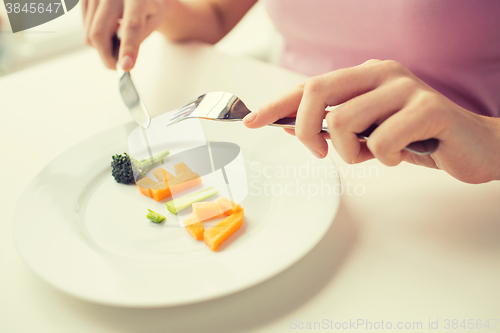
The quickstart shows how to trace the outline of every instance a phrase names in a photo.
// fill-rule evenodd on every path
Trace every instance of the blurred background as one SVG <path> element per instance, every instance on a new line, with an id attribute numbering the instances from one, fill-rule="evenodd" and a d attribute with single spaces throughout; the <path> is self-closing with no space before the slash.
<path id="1" fill-rule="evenodd" d="M 86 47 L 83 40 L 83 26 L 80 2 L 75 8 L 64 15 L 54 20 L 30 29 L 26 31 L 13 34 L 10 27 L 3 0 L 0 9 L 0 76 L 27 68 L 56 57 L 60 57 L 66 54 L 80 50 Z M 234 29 L 214 47 L 219 51 L 235 56 L 250 57 L 266 62 L 277 63 L 278 57 L 282 43 L 280 38 L 261 4 L 257 3 Z"/>

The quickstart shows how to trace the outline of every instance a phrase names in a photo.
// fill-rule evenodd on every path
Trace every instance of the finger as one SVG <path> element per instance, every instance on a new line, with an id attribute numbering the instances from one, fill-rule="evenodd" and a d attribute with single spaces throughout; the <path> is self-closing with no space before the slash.
<path id="1" fill-rule="evenodd" d="M 122 22 L 122 28 L 121 45 L 119 55 L 119 63 L 121 68 L 125 71 L 130 71 L 134 66 L 136 62 L 140 45 L 147 35 L 145 33 L 145 27 L 147 12 L 147 8 L 141 1 L 131 0 L 126 0 L 124 5 L 124 10 Z"/>
<path id="2" fill-rule="evenodd" d="M 373 90 L 380 86 L 388 77 L 399 75 L 406 70 L 398 63 L 391 61 L 385 62 L 374 60 L 357 66 L 336 71 L 310 79 L 305 86 L 297 117 L 296 136 L 317 155 L 323 157 L 327 154 L 328 147 L 321 132 L 321 120 L 325 115 L 325 107 L 344 103 L 358 96 Z M 350 134 L 346 134 L 343 139 L 344 143 L 337 142 L 337 146 L 341 146 L 341 155 L 349 163 L 353 163 L 361 152 L 360 144 L 354 131 Z M 331 128 L 333 119 L 329 119 Z M 345 145 L 348 149 L 342 149 Z"/>
<path id="3" fill-rule="evenodd" d="M 81 4 L 82 10 L 82 18 L 85 19 L 88 3 L 88 0 L 82 0 Z"/>
<path id="4" fill-rule="evenodd" d="M 331 142 L 337 152 L 342 159 L 347 163 L 355 163 L 361 153 L 361 143 L 355 132 L 349 131 L 338 133 L 338 131 L 341 127 L 341 122 L 336 120 L 337 115 L 340 111 L 335 110 L 335 111 L 328 112 L 325 118 L 327 122 L 329 130 Z"/>
<path id="5" fill-rule="evenodd" d="M 329 88 L 324 81 L 324 76 L 319 76 L 307 81 L 304 87 L 304 91 L 298 110 L 297 115 L 295 132 L 298 139 L 314 153 L 317 157 L 322 158 L 326 156 L 328 151 L 328 146 L 325 139 L 321 133 L 322 129 L 322 122 L 326 113 L 325 109 L 327 105 L 325 102 L 325 95 L 329 93 Z"/>
<path id="6" fill-rule="evenodd" d="M 293 129 L 288 128 L 284 128 L 284 131 L 289 134 L 295 136 L 295 130 Z M 320 134 L 322 134 L 325 140 L 330 140 L 330 134 L 327 132 L 323 132 Z"/>
<path id="7" fill-rule="evenodd" d="M 408 145 L 413 142 L 433 138 L 439 138 L 446 125 L 449 121 L 446 111 L 440 110 L 438 111 L 430 105 L 434 103 L 425 102 L 421 103 L 411 103 L 399 112 L 394 114 L 386 120 L 371 134 L 367 144 L 368 147 L 375 157 L 388 166 L 395 166 L 408 157 L 409 152 L 402 150 Z"/>
<path id="8" fill-rule="evenodd" d="M 371 60 L 357 66 L 338 70 L 321 76 L 323 85 L 328 88 L 324 102 L 329 106 L 339 105 L 355 97 L 375 89 L 385 82 L 389 79 L 403 75 L 408 75 L 409 71 L 400 64 L 394 61 L 383 61 Z"/>
<path id="9" fill-rule="evenodd" d="M 84 20 L 84 24 L 85 36 L 84 34 L 85 43 L 89 46 L 93 46 L 90 37 L 90 29 L 94 16 L 99 4 L 99 0 L 88 0 L 88 3 L 86 7 L 86 11 Z"/>
<path id="10" fill-rule="evenodd" d="M 118 28 L 118 20 L 123 10 L 123 7 L 120 2 L 115 2 L 107 1 L 101 3 L 96 12 L 94 17 L 90 31 L 90 37 L 92 44 L 98 51 L 103 62 L 107 68 L 116 69 L 116 61 L 113 56 L 112 45 L 112 37 L 116 32 Z"/>
<path id="11" fill-rule="evenodd" d="M 269 103 L 263 106 L 256 112 L 252 112 L 243 119 L 243 123 L 250 128 L 258 128 L 267 125 L 287 116 L 292 116 L 297 112 L 302 96 L 304 84 L 301 85 L 297 86 Z"/>
<path id="12" fill-rule="evenodd" d="M 360 154 L 360 144 L 356 133 L 361 133 L 373 124 L 380 124 L 391 115 L 403 108 L 413 91 L 410 87 L 413 83 L 408 79 L 405 78 L 400 80 L 394 80 L 375 89 L 354 98 L 342 104 L 328 113 L 326 117 L 329 128 L 332 143 L 343 160 L 349 163 L 357 159 L 358 154 Z"/>
<path id="13" fill-rule="evenodd" d="M 328 92 L 325 96 L 325 104 L 330 105 L 337 105 L 343 103 L 352 98 L 368 91 L 375 89 L 380 83 L 385 75 L 387 75 L 386 71 L 392 68 L 401 70 L 401 66 L 394 62 L 384 62 L 376 60 L 370 60 L 361 65 L 332 72 L 322 76 L 323 85 L 328 88 Z M 301 84 L 273 101 L 260 108 L 256 114 L 252 113 L 244 118 L 244 124 L 250 128 L 256 128 L 264 126 L 297 111 L 304 89 L 305 84 Z"/>
<path id="14" fill-rule="evenodd" d="M 356 163 L 360 163 L 370 159 L 372 159 L 375 157 L 372 152 L 371 152 L 367 146 L 367 142 L 365 141 L 361 141 L 360 143 L 360 147 L 358 155 L 351 161 L 352 164 Z"/>

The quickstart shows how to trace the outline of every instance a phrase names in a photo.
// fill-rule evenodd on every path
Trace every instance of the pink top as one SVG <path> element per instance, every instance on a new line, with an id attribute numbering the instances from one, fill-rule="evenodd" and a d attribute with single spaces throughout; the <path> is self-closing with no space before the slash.
<path id="1" fill-rule="evenodd" d="M 358 65 L 369 59 L 392 59 L 401 63 L 421 79 L 456 103 L 471 111 L 488 116 L 500 117 L 500 0 L 325 0 L 261 0 L 285 41 L 281 62 L 284 67 L 312 76 L 338 69 Z"/>

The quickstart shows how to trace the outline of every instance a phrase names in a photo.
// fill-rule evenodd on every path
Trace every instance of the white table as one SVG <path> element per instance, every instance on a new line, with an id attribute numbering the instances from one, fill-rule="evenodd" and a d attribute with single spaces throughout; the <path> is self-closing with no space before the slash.
<path id="1" fill-rule="evenodd" d="M 331 151 L 349 193 L 344 193 L 339 213 L 327 235 L 309 254 L 292 267 L 268 281 L 244 291 L 212 301 L 180 307 L 149 309 L 118 308 L 88 303 L 68 296 L 50 287 L 27 268 L 16 251 L 11 230 L 15 205 L 24 188 L 42 166 L 76 143 L 111 127 L 131 121 L 117 93 L 115 73 L 104 69 L 94 50 L 84 50 L 0 79 L 0 111 L 2 115 L 0 138 L 2 157 L 0 168 L 3 179 L 0 204 L 0 332 L 283 332 L 311 325 L 344 325 L 344 331 L 354 330 L 349 322 L 370 321 L 373 326 L 359 325 L 356 331 L 372 331 L 390 321 L 393 327 L 421 322 L 423 331 L 428 331 L 429 322 L 439 321 L 439 328 L 433 331 L 500 332 L 500 323 L 493 329 L 445 329 L 446 320 L 490 319 L 490 327 L 500 318 L 500 182 L 472 186 L 458 182 L 441 171 L 426 169 L 405 164 L 390 169 L 375 161 L 350 167 Z M 217 90 L 231 91 L 255 108 L 304 80 L 303 76 L 255 61 L 222 55 L 205 45 L 172 46 L 157 35 L 153 35 L 144 44 L 134 76 L 153 115 L 173 109 L 200 93 Z"/>

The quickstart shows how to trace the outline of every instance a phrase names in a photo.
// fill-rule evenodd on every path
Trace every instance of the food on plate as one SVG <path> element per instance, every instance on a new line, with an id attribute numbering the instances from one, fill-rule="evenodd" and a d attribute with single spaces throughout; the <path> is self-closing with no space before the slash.
<path id="1" fill-rule="evenodd" d="M 134 184 L 135 182 L 134 176 L 129 155 L 125 152 L 123 155 L 117 154 L 112 157 L 111 168 L 112 166 L 112 175 L 116 181 L 116 182 L 124 184 Z"/>
<path id="2" fill-rule="evenodd" d="M 148 213 L 146 217 L 151 221 L 155 223 L 160 223 L 166 219 L 166 217 L 149 209 L 148 208 Z"/>
<path id="3" fill-rule="evenodd" d="M 235 203 L 228 199 L 224 197 L 220 197 L 216 202 L 216 203 L 219 207 L 222 213 L 228 216 L 242 209 L 240 205 Z"/>
<path id="4" fill-rule="evenodd" d="M 159 153 L 155 155 L 154 156 L 139 160 L 136 160 L 131 157 L 132 162 L 138 167 L 141 167 L 143 170 L 148 167 L 152 166 L 161 161 L 171 153 L 167 150 L 164 150 Z M 150 167 L 149 170 L 151 169 Z"/>
<path id="5" fill-rule="evenodd" d="M 240 205 L 237 205 L 228 199 L 221 197 L 215 202 L 194 202 L 192 205 L 193 211 L 193 215 L 183 221 L 183 223 L 187 231 L 197 240 L 202 240 L 202 238 L 212 251 L 217 251 L 220 245 L 238 230 L 242 225 L 244 214 L 243 210 Z M 202 222 L 221 215 L 221 207 L 226 208 L 225 214 L 229 216 L 223 220 L 212 228 L 205 230 L 201 222 Z M 217 202 L 221 202 L 221 206 Z"/>
<path id="6" fill-rule="evenodd" d="M 217 203 L 210 201 L 208 202 L 196 202 L 192 204 L 193 213 L 193 217 L 195 221 L 201 222 L 221 215 L 221 210 L 217 204 Z"/>
<path id="7" fill-rule="evenodd" d="M 146 176 L 136 182 L 137 185 L 140 192 L 146 196 L 154 199 L 160 201 L 169 197 L 174 194 L 177 194 L 190 188 L 201 184 L 202 180 L 197 173 L 190 170 L 176 176 L 174 176 L 164 169 L 161 168 L 153 170 L 154 176 L 161 182 L 159 183 Z"/>
<path id="8" fill-rule="evenodd" d="M 141 193 L 148 197 L 153 198 L 152 191 L 151 193 L 151 188 L 156 187 L 158 187 L 159 184 L 150 178 L 146 176 L 136 182 L 136 184 L 138 188 Z"/>
<path id="9" fill-rule="evenodd" d="M 186 230 L 192 235 L 195 240 L 203 240 L 203 235 L 205 230 L 201 222 L 197 222 L 193 223 L 194 216 L 192 216 L 187 219 L 183 221 L 185 225 Z"/>
<path id="10" fill-rule="evenodd" d="M 175 176 L 170 173 L 163 168 L 157 168 L 152 171 L 153 174 L 159 183 L 160 183 L 170 180 L 175 177 Z"/>
<path id="11" fill-rule="evenodd" d="M 220 197 L 216 202 L 204 200 L 218 193 L 220 193 L 212 187 L 166 202 L 168 212 L 175 214 L 189 207 L 193 207 L 193 215 L 183 221 L 185 228 L 195 240 L 204 240 L 211 251 L 218 251 L 220 245 L 224 242 L 240 228 L 243 223 L 244 212 L 241 206 L 224 197 Z M 130 157 L 127 153 L 114 155 L 111 164 L 113 176 L 118 183 L 127 184 L 136 184 L 140 192 L 146 196 L 159 201 L 198 185 L 202 182 L 201 177 L 183 162 L 174 165 L 175 176 L 163 168 L 157 168 L 152 171 L 156 181 L 146 176 L 147 172 L 157 163 L 170 154 L 167 149 L 152 158 L 137 161 Z M 228 216 L 220 222 L 205 231 L 202 222 L 223 214 Z M 166 217 L 148 208 L 147 219 L 154 223 L 161 223 Z M 136 182 L 134 172 L 140 177 Z"/>
<path id="12" fill-rule="evenodd" d="M 190 207 L 194 202 L 202 201 L 218 193 L 219 192 L 212 187 L 210 187 L 200 191 L 169 201 L 166 204 L 169 211 L 173 214 L 177 214 L 178 212 Z"/>
<path id="13" fill-rule="evenodd" d="M 218 193 L 212 186 L 199 191 L 167 202 L 166 206 L 170 213 L 175 214 L 192 206 L 193 215 L 183 221 L 185 228 L 195 240 L 203 240 L 212 251 L 218 251 L 220 245 L 224 242 L 240 228 L 243 222 L 244 211 L 240 205 L 224 197 L 218 198 L 216 202 L 211 201 L 205 202 L 204 200 Z M 127 154 L 113 156 L 112 167 L 112 174 L 117 182 L 127 184 L 135 183 L 142 194 L 159 201 L 198 185 L 202 183 L 202 178 L 183 162 L 174 165 L 175 176 L 163 168 L 157 168 L 151 171 L 156 181 L 145 175 L 153 165 L 170 154 L 166 150 L 152 158 L 136 161 Z M 221 222 L 206 230 L 201 222 L 214 218 L 223 214 L 227 216 Z M 149 209 L 146 218 L 154 223 L 161 223 L 166 217 Z M 134 173 L 140 177 L 136 182 Z"/>
<path id="14" fill-rule="evenodd" d="M 176 194 L 195 186 L 199 185 L 203 182 L 201 178 L 196 172 L 189 171 L 175 177 L 168 181 L 168 186 L 171 191 L 171 195 Z"/>
<path id="15" fill-rule="evenodd" d="M 138 180 L 139 179 L 143 178 L 150 169 L 157 163 L 161 161 L 170 154 L 168 150 L 164 150 L 152 158 L 148 158 L 140 160 L 136 160 L 125 153 L 123 155 L 117 154 L 112 157 L 111 168 L 112 166 L 112 174 L 115 179 L 118 183 L 129 184 L 135 184 L 134 171 Z"/>
<path id="16" fill-rule="evenodd" d="M 241 227 L 243 220 L 244 214 L 244 210 L 242 209 L 237 212 L 230 215 L 216 225 L 204 231 L 203 237 L 204 241 L 212 251 L 217 251 L 221 244 L 225 241 L 232 235 Z"/>

